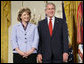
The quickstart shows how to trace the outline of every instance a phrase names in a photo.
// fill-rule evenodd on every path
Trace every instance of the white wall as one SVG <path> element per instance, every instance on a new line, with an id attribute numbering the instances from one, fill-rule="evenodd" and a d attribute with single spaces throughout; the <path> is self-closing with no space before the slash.
<path id="1" fill-rule="evenodd" d="M 41 19 L 45 18 L 45 11 L 44 10 L 45 6 L 45 2 L 43 1 L 23 1 L 23 7 L 27 7 L 30 8 L 30 9 L 32 13 L 31 16 L 32 14 L 31 20 L 33 18 L 33 14 L 35 14 L 35 20 L 37 23 L 41 15 Z M 8 57 L 8 61 L 9 63 L 13 63 L 13 61 L 12 48 L 10 42 L 11 30 L 13 25 L 17 23 L 17 14 L 18 10 L 22 7 L 22 1 L 11 1 L 11 26 L 9 28 L 9 46 L 8 47 L 9 51 L 7 52 L 9 52 Z M 55 16 L 58 17 L 62 18 L 62 1 L 47 1 L 49 2 L 53 2 L 56 6 L 56 11 Z"/>

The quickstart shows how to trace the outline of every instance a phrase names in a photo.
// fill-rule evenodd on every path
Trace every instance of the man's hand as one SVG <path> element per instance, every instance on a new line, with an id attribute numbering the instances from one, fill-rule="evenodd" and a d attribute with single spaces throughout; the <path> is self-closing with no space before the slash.
<path id="1" fill-rule="evenodd" d="M 37 59 L 38 63 L 42 63 L 42 55 L 40 54 L 38 54 Z"/>
<path id="2" fill-rule="evenodd" d="M 63 62 L 67 62 L 68 58 L 68 53 L 63 53 Z"/>

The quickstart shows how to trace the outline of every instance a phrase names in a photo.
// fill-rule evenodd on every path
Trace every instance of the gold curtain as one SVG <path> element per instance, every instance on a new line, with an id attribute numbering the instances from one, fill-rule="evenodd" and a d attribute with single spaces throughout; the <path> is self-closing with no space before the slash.
<path id="1" fill-rule="evenodd" d="M 9 1 L 1 1 L 1 63 L 7 63 L 8 61 L 8 29 L 11 23 L 10 18 L 11 14 L 10 10 L 11 12 L 11 2 Z"/>
<path id="2" fill-rule="evenodd" d="M 80 1 L 64 1 L 64 6 L 66 18 L 67 23 L 68 27 L 69 35 L 69 46 L 71 47 L 72 45 L 74 57 L 74 62 L 78 62 L 77 52 L 78 48 L 77 39 L 77 13 L 78 3 L 79 5 Z"/>

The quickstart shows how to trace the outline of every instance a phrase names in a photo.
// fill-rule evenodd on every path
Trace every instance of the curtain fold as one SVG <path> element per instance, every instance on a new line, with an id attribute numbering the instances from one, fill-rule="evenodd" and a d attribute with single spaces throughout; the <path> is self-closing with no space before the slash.
<path id="1" fill-rule="evenodd" d="M 11 14 L 10 10 L 11 12 L 11 1 L 1 1 L 1 63 L 8 63 L 8 29 L 11 23 L 10 18 Z"/>
<path id="2" fill-rule="evenodd" d="M 74 62 L 78 62 L 78 56 L 77 58 L 78 50 L 77 37 L 77 12 L 78 4 L 82 1 L 64 1 L 64 6 L 66 18 L 67 23 L 68 27 L 69 35 L 69 46 L 73 48 L 74 60 Z"/>

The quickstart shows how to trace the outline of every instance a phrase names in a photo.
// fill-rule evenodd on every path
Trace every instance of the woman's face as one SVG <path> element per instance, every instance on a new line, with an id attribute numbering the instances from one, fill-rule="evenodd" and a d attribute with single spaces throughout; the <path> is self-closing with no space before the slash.
<path id="1" fill-rule="evenodd" d="M 24 22 L 28 22 L 30 19 L 30 17 L 28 13 L 27 12 L 23 12 L 21 16 L 21 20 Z"/>

